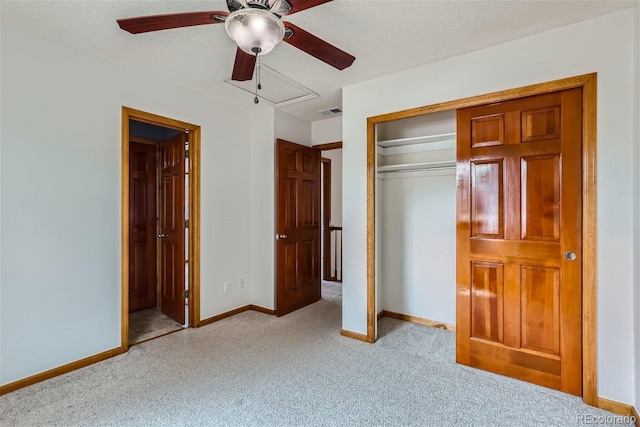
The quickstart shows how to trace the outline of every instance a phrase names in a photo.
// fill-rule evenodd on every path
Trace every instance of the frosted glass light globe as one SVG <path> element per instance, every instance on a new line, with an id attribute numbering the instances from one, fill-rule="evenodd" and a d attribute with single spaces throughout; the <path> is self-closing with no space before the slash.
<path id="1" fill-rule="evenodd" d="M 229 14 L 225 22 L 225 28 L 230 38 L 235 41 L 239 48 L 249 54 L 255 55 L 257 50 L 262 55 L 270 52 L 276 45 L 282 41 L 285 32 L 283 23 L 277 16 L 265 10 L 259 9 L 243 8 Z"/>

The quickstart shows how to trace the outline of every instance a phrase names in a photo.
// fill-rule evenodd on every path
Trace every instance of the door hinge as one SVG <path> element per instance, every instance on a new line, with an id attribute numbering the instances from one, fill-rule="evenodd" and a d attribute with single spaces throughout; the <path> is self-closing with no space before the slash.
<path id="1" fill-rule="evenodd" d="M 187 218 L 184 222 L 184 226 L 185 228 L 189 228 L 189 221 Z"/>
<path id="2" fill-rule="evenodd" d="M 185 151 L 185 158 L 187 158 L 188 160 L 189 156 L 189 151 L 191 150 L 187 149 Z"/>
<path id="3" fill-rule="evenodd" d="M 184 290 L 184 291 L 183 295 L 185 299 L 188 299 L 189 297 L 189 292 L 188 290 Z"/>

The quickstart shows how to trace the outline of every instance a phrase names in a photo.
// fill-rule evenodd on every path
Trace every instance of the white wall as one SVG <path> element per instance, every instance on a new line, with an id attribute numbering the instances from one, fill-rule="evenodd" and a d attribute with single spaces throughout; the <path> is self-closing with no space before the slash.
<path id="1" fill-rule="evenodd" d="M 380 239 L 377 248 L 381 253 L 379 257 L 379 307 L 383 310 L 409 315 L 452 325 L 456 323 L 455 299 L 456 219 L 456 182 L 455 169 L 414 173 L 387 174 L 383 180 L 379 180 L 378 194 L 381 198 L 379 214 Z"/>
<path id="2" fill-rule="evenodd" d="M 634 264 L 635 266 L 634 278 L 635 286 L 635 341 L 636 348 L 635 367 L 635 381 L 636 385 L 635 396 L 635 408 L 640 411 L 640 165 L 640 57 L 640 42 L 635 43 L 635 54 L 636 66 L 634 79 L 635 83 L 635 120 L 634 149 L 635 153 L 634 157 L 635 171 L 635 211 L 634 215 L 635 221 L 635 240 L 634 251 L 636 255 Z M 635 40 L 640 41 L 640 3 L 636 3 L 635 12 Z"/>
<path id="3" fill-rule="evenodd" d="M 283 139 L 292 142 L 303 145 L 310 146 L 312 141 L 311 123 L 276 109 L 275 112 L 275 138 Z"/>
<path id="4" fill-rule="evenodd" d="M 342 141 L 342 116 L 339 116 L 314 122 L 311 124 L 312 138 L 312 145 L 315 145 Z"/>
<path id="5" fill-rule="evenodd" d="M 251 185 L 251 220 L 250 227 L 252 239 L 250 248 L 251 258 L 251 304 L 270 309 L 275 309 L 275 267 L 274 263 L 275 249 L 274 237 L 275 233 L 275 184 L 274 109 L 258 112 L 251 115 L 251 150 L 250 163 Z"/>
<path id="6" fill-rule="evenodd" d="M 3 291 L 2 290 L 2 245 L 1 243 L 3 234 L 2 231 L 2 187 L 3 183 L 2 178 L 2 171 L 1 167 L 2 163 L 2 135 L 0 132 L 0 384 L 2 384 L 3 373 L 2 362 L 3 347 L 2 342 L 3 327 L 2 304 L 3 299 L 2 298 Z M 1 129 L 2 117 L 1 111 L 5 108 L 4 104 L 1 100 L 2 85 L 0 79 L 0 127 Z M 1 67 L 0 69 L 0 77 L 1 75 Z M 1 50 L 1 43 L 0 48 Z"/>
<path id="7" fill-rule="evenodd" d="M 344 239 L 345 271 L 343 286 L 343 328 L 358 333 L 366 333 L 366 117 L 587 73 L 598 72 L 598 289 L 598 391 L 600 396 L 627 403 L 634 402 L 634 365 L 635 351 L 633 331 L 633 262 L 638 259 L 632 235 L 634 207 L 633 203 L 634 179 L 633 148 L 633 124 L 638 112 L 633 103 L 634 67 L 634 47 L 637 43 L 633 8 L 623 11 L 445 60 L 343 89 L 343 144 L 344 178 L 343 215 L 344 227 L 349 230 Z"/>
<path id="8" fill-rule="evenodd" d="M 221 85 L 206 93 L 161 80 L 141 65 L 118 66 L 4 27 L 1 31 L 1 199 L 1 333 L 1 384 L 7 383 L 120 346 L 120 236 L 121 106 L 126 106 L 202 126 L 201 241 L 202 319 L 249 303 L 249 291 L 236 289 L 226 295 L 222 291 L 222 281 L 249 277 L 250 217 L 250 132 L 258 132 L 257 125 L 251 130 L 247 126 L 232 90 Z"/>

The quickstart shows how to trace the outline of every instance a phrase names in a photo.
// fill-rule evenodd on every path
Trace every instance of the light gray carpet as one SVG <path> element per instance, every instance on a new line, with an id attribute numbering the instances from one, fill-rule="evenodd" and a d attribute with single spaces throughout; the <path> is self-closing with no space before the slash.
<path id="1" fill-rule="evenodd" d="M 338 304 L 342 304 L 342 284 L 339 282 L 326 281 L 322 280 L 322 299 Z"/>
<path id="2" fill-rule="evenodd" d="M 580 416 L 607 416 L 612 414 L 584 405 L 581 398 L 454 364 L 454 333 L 447 331 L 385 318 L 379 322 L 380 339 L 373 345 L 340 336 L 341 307 L 338 301 L 323 300 L 281 318 L 251 311 L 196 329 L 189 329 L 132 347 L 128 353 L 91 366 L 0 397 L 0 424 L 4 426 L 58 425 L 119 426 L 442 426 L 466 425 L 487 426 L 561 426 L 580 425 Z"/>

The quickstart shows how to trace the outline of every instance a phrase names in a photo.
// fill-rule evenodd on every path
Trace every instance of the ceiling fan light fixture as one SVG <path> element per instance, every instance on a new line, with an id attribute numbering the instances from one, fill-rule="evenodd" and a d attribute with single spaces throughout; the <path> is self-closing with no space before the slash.
<path id="1" fill-rule="evenodd" d="M 283 40 L 285 30 L 282 21 L 275 15 L 268 11 L 255 8 L 244 8 L 231 13 L 227 18 L 225 22 L 225 28 L 230 38 L 237 44 L 240 49 L 249 54 L 255 55 L 257 50 L 261 55 L 269 53 L 275 46 Z"/>

